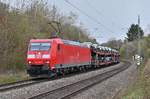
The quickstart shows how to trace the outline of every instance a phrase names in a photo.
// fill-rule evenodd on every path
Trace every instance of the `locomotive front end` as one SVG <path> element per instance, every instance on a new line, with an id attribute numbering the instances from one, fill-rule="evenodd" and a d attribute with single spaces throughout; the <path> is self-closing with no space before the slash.
<path id="1" fill-rule="evenodd" d="M 31 40 L 28 47 L 27 58 L 27 73 L 31 76 L 36 76 L 44 74 L 48 74 L 48 73 L 50 69 L 50 61 L 51 55 L 50 57 L 51 53 L 50 55 L 51 49 L 51 42 L 48 40 Z"/>

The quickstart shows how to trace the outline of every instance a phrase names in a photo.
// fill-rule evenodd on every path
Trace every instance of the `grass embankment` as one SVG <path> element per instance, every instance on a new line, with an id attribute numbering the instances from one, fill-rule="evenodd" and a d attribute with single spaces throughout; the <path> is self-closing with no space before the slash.
<path id="1" fill-rule="evenodd" d="M 2 84 L 14 82 L 22 80 L 29 79 L 29 76 L 24 72 L 18 72 L 20 73 L 11 74 L 13 73 L 1 74 L 0 75 L 0 84 Z"/>
<path id="2" fill-rule="evenodd" d="M 123 91 L 122 98 L 120 99 L 150 99 L 150 58 L 142 69 L 142 67 L 140 67 L 139 74 L 138 78 L 134 85 L 133 85 L 128 88 L 127 89 L 124 93 Z"/>

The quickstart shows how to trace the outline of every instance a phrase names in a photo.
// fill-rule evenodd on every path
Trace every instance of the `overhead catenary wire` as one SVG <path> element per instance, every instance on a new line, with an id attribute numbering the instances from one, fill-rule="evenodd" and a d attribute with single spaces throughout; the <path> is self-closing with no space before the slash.
<path id="1" fill-rule="evenodd" d="M 91 16 L 90 15 L 79 8 L 67 0 L 64 0 L 65 2 L 77 10 L 81 13 L 83 14 L 91 20 L 104 28 L 111 33 L 115 33 L 113 31 L 104 25 L 98 20 Z"/>

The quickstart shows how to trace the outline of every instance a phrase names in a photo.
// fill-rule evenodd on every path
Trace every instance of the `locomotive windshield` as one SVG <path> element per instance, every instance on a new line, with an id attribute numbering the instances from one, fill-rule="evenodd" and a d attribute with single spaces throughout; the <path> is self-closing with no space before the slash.
<path id="1" fill-rule="evenodd" d="M 31 43 L 30 48 L 31 51 L 45 51 L 49 50 L 51 46 L 50 43 L 44 43 L 46 42 L 42 43 L 44 42 L 40 43 L 42 42 L 38 43 L 37 42 L 35 43 Z"/>

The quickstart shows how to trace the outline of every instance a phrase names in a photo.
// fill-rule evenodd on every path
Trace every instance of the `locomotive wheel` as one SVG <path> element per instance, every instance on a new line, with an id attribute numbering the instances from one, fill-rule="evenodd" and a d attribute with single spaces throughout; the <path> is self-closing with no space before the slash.
<path id="1" fill-rule="evenodd" d="M 80 66 L 79 69 L 80 72 L 82 72 L 82 66 Z"/>
<path id="2" fill-rule="evenodd" d="M 57 73 L 54 71 L 48 71 L 48 78 L 52 79 L 50 78 L 56 78 L 57 77 Z"/>

